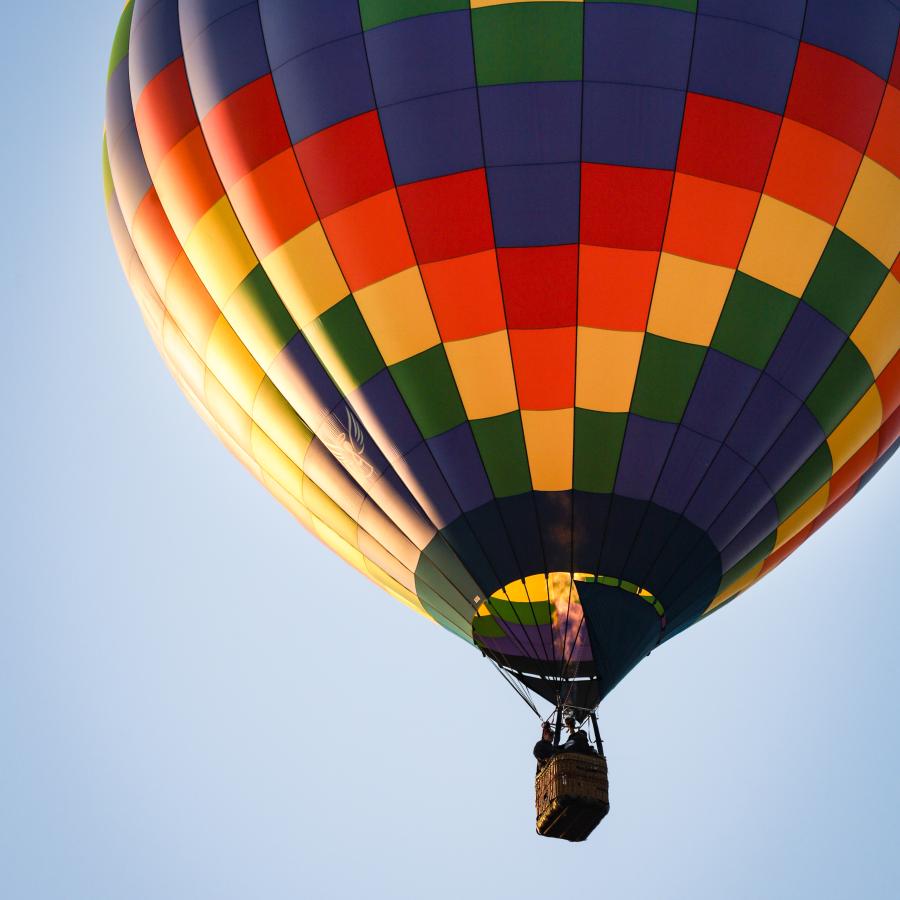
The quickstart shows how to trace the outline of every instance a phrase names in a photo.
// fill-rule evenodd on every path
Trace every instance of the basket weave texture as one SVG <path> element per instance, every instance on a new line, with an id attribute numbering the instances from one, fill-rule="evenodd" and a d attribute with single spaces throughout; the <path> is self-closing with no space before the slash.
<path id="1" fill-rule="evenodd" d="M 572 753 L 559 753 L 551 758 L 537 775 L 535 781 L 536 829 L 541 835 L 575 841 L 584 840 L 609 811 L 608 774 L 606 757 Z"/>

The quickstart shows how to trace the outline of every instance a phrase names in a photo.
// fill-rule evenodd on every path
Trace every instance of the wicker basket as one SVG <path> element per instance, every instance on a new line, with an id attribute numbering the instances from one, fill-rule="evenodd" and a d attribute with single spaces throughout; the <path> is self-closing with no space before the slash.
<path id="1" fill-rule="evenodd" d="M 608 778 L 607 762 L 604 756 L 569 753 L 559 753 L 551 758 L 535 778 L 536 828 L 540 835 L 573 841 L 584 841 L 609 811 Z"/>

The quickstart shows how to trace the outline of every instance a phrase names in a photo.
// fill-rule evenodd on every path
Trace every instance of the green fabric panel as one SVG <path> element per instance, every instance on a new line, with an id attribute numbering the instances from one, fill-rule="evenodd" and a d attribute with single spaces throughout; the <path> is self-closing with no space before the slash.
<path id="1" fill-rule="evenodd" d="M 576 408 L 574 432 L 574 486 L 576 490 L 603 493 L 612 493 L 627 421 L 627 413 L 607 413 Z"/>
<path id="2" fill-rule="evenodd" d="M 477 597 L 484 597 L 487 593 L 484 588 L 479 586 L 465 568 L 453 550 L 440 535 L 436 535 L 422 552 L 416 571 L 417 575 L 421 567 L 426 566 L 431 570 L 438 570 L 441 578 L 453 585 L 464 597 L 473 600 Z"/>
<path id="3" fill-rule="evenodd" d="M 760 370 L 764 368 L 789 321 L 799 300 L 791 295 L 740 272 L 736 272 L 711 343 L 711 347 Z"/>
<path id="4" fill-rule="evenodd" d="M 720 585 L 719 590 L 726 588 L 741 578 L 767 557 L 775 547 L 777 536 L 777 531 L 773 531 L 765 538 L 751 551 L 723 575 Z"/>
<path id="5" fill-rule="evenodd" d="M 776 494 L 775 498 L 780 522 L 784 521 L 824 484 L 832 476 L 832 462 L 830 449 L 824 441 L 809 458 Z"/>
<path id="6" fill-rule="evenodd" d="M 884 281 L 887 271 L 884 265 L 856 242 L 836 228 L 832 233 L 803 296 L 804 300 L 849 335 L 853 330 Z"/>
<path id="7" fill-rule="evenodd" d="M 359 6 L 363 29 L 368 30 L 391 22 L 422 15 L 470 8 L 468 0 L 359 0 Z"/>
<path id="8" fill-rule="evenodd" d="M 806 405 L 813 413 L 826 435 L 831 433 L 873 383 L 873 375 L 867 362 L 860 352 L 851 341 L 847 341 L 837 355 L 817 385 L 807 398 Z"/>
<path id="9" fill-rule="evenodd" d="M 431 561 L 421 556 L 415 574 L 416 594 L 421 601 L 466 632 L 471 633 L 471 620 L 475 612 L 462 595 L 449 584 L 443 574 Z"/>
<path id="10" fill-rule="evenodd" d="M 559 3 L 529 2 L 479 8 L 472 10 L 472 23 L 478 85 L 526 82 L 580 80 L 582 76 L 583 4 L 578 3 Z"/>
<path id="11" fill-rule="evenodd" d="M 394 379 L 413 417 L 426 439 L 445 432 L 464 421 L 466 416 L 452 372 L 443 345 L 439 344 L 390 367 Z"/>
<path id="12" fill-rule="evenodd" d="M 586 2 L 593 3 L 615 3 L 623 5 L 644 5 L 668 8 L 690 12 L 695 12 L 697 7 L 697 0 L 586 0 Z"/>
<path id="13" fill-rule="evenodd" d="M 645 337 L 630 411 L 646 418 L 678 423 L 681 419 L 705 356 L 706 348 L 661 337 L 648 333 Z"/>
<path id="14" fill-rule="evenodd" d="M 106 134 L 104 133 L 102 143 L 102 173 L 105 203 L 108 207 L 110 199 L 114 192 L 114 188 L 109 160 Z"/>
<path id="15" fill-rule="evenodd" d="M 489 598 L 486 602 L 489 610 L 496 617 L 504 621 L 516 624 L 531 625 L 550 625 L 552 620 L 550 604 L 546 600 L 533 603 L 527 602 L 514 602 L 503 599 Z"/>
<path id="16" fill-rule="evenodd" d="M 471 421 L 473 433 L 495 497 L 518 495 L 531 490 L 530 472 L 525 445 L 520 413 L 515 411 L 503 415 Z"/>
<path id="17" fill-rule="evenodd" d="M 134 8 L 133 0 L 129 0 L 122 12 L 118 23 L 113 42 L 108 70 L 108 79 L 121 61 L 128 54 L 130 39 L 130 31 Z"/>
<path id="18" fill-rule="evenodd" d="M 383 360 L 352 295 L 349 295 L 304 328 L 304 333 L 315 336 L 320 340 L 327 340 L 338 352 L 355 386 L 365 382 L 384 367 Z"/>
<path id="19" fill-rule="evenodd" d="M 225 308 L 229 316 L 249 325 L 256 332 L 264 334 L 273 345 L 283 348 L 298 331 L 297 325 L 285 307 L 262 267 L 258 264 L 245 278 L 227 301 Z"/>
<path id="20" fill-rule="evenodd" d="M 496 618 L 490 615 L 477 615 L 472 622 L 472 627 L 473 635 L 477 638 L 502 638 L 506 636 L 506 633 Z"/>

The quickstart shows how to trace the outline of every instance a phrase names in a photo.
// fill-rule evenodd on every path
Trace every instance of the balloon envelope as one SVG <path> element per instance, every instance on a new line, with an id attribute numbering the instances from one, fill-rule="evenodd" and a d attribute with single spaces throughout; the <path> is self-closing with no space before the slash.
<path id="1" fill-rule="evenodd" d="M 153 337 L 182 389 L 231 450 L 305 526 L 383 589 L 470 642 L 537 692 L 592 707 L 648 652 L 755 583 L 852 498 L 895 448 L 898 430 L 900 311 L 900 64 L 894 64 L 900 9 L 888 2 L 577 2 L 496 2 L 492 0 L 136 0 L 123 11 L 109 69 L 104 162 L 109 216 L 118 251 Z"/>

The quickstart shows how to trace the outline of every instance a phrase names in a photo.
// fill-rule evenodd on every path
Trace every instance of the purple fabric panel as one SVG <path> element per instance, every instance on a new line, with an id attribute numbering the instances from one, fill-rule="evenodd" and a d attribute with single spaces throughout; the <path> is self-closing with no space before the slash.
<path id="1" fill-rule="evenodd" d="M 805 399 L 824 373 L 846 339 L 846 335 L 823 316 L 801 301 L 771 357 L 765 371 L 799 398 Z"/>
<path id="2" fill-rule="evenodd" d="M 753 390 L 747 403 L 726 440 L 727 445 L 749 462 L 757 464 L 776 440 L 802 404 L 800 400 L 764 373 Z"/>
<path id="3" fill-rule="evenodd" d="M 322 421 L 340 401 L 340 394 L 309 345 L 303 333 L 297 333 L 279 353 L 269 369 L 269 377 L 289 403 L 304 420 L 313 432 L 317 431 Z"/>
<path id="4" fill-rule="evenodd" d="M 370 499 L 367 503 L 375 503 L 419 549 L 425 548 L 434 535 L 435 528 L 399 476 L 393 469 L 387 469 L 380 479 L 368 486 Z M 361 516 L 361 521 L 365 519 L 365 504 Z"/>
<path id="5" fill-rule="evenodd" d="M 811 411 L 805 405 L 800 407 L 795 416 L 771 449 L 766 454 L 757 467 L 774 492 L 780 489 L 797 470 L 815 451 L 826 437 Z"/>
<path id="6" fill-rule="evenodd" d="M 754 470 L 737 492 L 728 502 L 709 530 L 709 535 L 715 546 L 722 551 L 734 538 L 773 497 L 773 493 L 760 474 Z M 723 561 L 726 572 L 728 567 Z M 774 524 L 777 524 L 777 512 Z"/>
<path id="7" fill-rule="evenodd" d="M 723 446 L 713 462 L 696 493 L 685 510 L 685 516 L 700 528 L 706 529 L 720 512 L 728 498 L 732 497 L 752 470 L 751 466 L 727 448 Z"/>
<path id="8" fill-rule="evenodd" d="M 637 499 L 649 499 L 653 492 L 678 426 L 672 423 L 654 421 L 632 414 L 629 418 L 623 443 L 615 487 L 615 493 Z"/>
<path id="9" fill-rule="evenodd" d="M 493 494 L 468 422 L 464 422 L 449 431 L 428 440 L 427 443 L 457 500 L 464 511 L 475 509 L 493 498 Z"/>
<path id="10" fill-rule="evenodd" d="M 776 502 L 772 499 L 766 503 L 753 518 L 728 545 L 722 553 L 722 561 L 723 571 L 727 571 L 742 559 L 778 527 L 778 511 Z"/>
<path id="11" fill-rule="evenodd" d="M 721 442 L 727 434 L 759 378 L 758 370 L 714 350 L 709 350 L 682 420 L 683 424 L 695 431 Z"/>
<path id="12" fill-rule="evenodd" d="M 674 512 L 681 513 L 704 476 L 721 445 L 719 443 L 685 428 L 679 428 L 653 497 L 655 503 Z"/>
<path id="13" fill-rule="evenodd" d="M 422 442 L 422 436 L 392 378 L 389 371 L 384 369 L 347 396 L 349 401 L 369 430 L 388 460 L 404 455 L 414 446 Z"/>
<path id="14" fill-rule="evenodd" d="M 431 521 L 440 529 L 456 520 L 462 513 L 434 459 L 428 447 L 422 442 L 405 456 L 395 462 L 394 466 L 401 478 L 422 507 Z"/>

